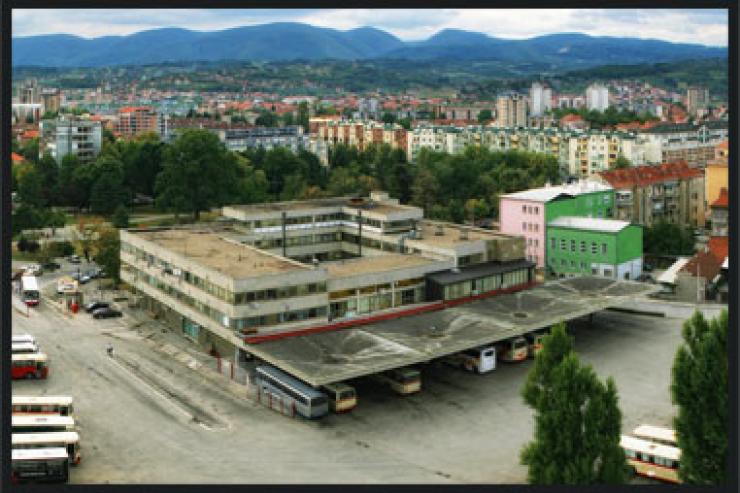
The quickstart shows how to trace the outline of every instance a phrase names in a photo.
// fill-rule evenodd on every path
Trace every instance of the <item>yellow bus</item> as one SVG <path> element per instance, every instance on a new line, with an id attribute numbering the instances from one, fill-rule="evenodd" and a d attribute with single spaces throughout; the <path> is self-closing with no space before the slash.
<path id="1" fill-rule="evenodd" d="M 679 448 L 660 444 L 627 435 L 621 435 L 620 445 L 623 449 L 633 473 L 653 479 L 675 483 L 681 483 L 678 474 L 681 452 Z"/>
<path id="2" fill-rule="evenodd" d="M 661 427 L 643 424 L 635 428 L 632 433 L 632 436 L 657 443 L 670 446 L 676 447 L 677 443 L 675 430 Z"/>
<path id="3" fill-rule="evenodd" d="M 78 432 L 49 432 L 47 433 L 13 433 L 11 439 L 12 449 L 27 449 L 50 448 L 57 448 L 61 447 L 67 449 L 70 459 L 74 465 L 80 464 L 81 459 L 80 440 Z"/>
<path id="4" fill-rule="evenodd" d="M 528 358 L 529 348 L 527 341 L 524 337 L 516 337 L 496 344 L 500 356 L 500 360 L 506 362 L 517 362 L 526 360 Z"/>
<path id="5" fill-rule="evenodd" d="M 379 381 L 390 386 L 392 390 L 402 395 L 412 394 L 421 390 L 421 376 L 419 370 L 409 367 L 399 368 L 386 371 L 375 376 Z"/>
<path id="6" fill-rule="evenodd" d="M 73 416 L 73 398 L 69 396 L 22 396 L 12 395 L 12 414 L 57 414 L 61 416 Z"/>
<path id="7" fill-rule="evenodd" d="M 331 410 L 336 413 L 348 412 L 354 408 L 357 404 L 357 396 L 354 388 L 342 382 L 335 383 L 327 384 L 322 387 L 322 391 L 328 396 L 329 404 Z"/>

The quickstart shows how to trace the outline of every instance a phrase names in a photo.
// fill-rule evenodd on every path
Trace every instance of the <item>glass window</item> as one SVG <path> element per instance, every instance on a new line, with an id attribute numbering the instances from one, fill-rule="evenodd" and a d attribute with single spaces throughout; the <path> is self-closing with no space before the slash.
<path id="1" fill-rule="evenodd" d="M 607 254 L 607 245 L 606 243 L 602 243 L 602 254 Z"/>
<path id="2" fill-rule="evenodd" d="M 524 222 L 522 224 L 522 230 L 525 231 L 526 231 L 526 228 L 527 224 L 528 223 Z"/>
<path id="3" fill-rule="evenodd" d="M 522 207 L 522 213 L 526 213 L 527 211 L 527 207 L 528 206 L 524 205 Z"/>
<path id="4" fill-rule="evenodd" d="M 570 248 L 571 252 L 575 252 L 576 250 L 576 242 L 575 240 L 571 240 L 570 243 Z"/>
<path id="5" fill-rule="evenodd" d="M 556 249 L 557 247 L 557 243 L 556 238 L 551 238 L 551 247 L 552 249 Z"/>
<path id="6" fill-rule="evenodd" d="M 580 251 L 581 253 L 585 253 L 586 251 L 586 243 L 585 241 L 581 241 L 580 244 Z"/>
<path id="7" fill-rule="evenodd" d="M 561 239 L 561 250 L 565 251 L 567 248 L 567 240 L 565 239 Z"/>
<path id="8" fill-rule="evenodd" d="M 596 242 L 592 242 L 591 245 L 591 253 L 595 255 L 596 253 L 597 255 L 597 244 Z"/>
<path id="9" fill-rule="evenodd" d="M 534 211 L 535 215 L 538 215 L 539 213 L 539 207 L 537 206 L 535 206 Z"/>

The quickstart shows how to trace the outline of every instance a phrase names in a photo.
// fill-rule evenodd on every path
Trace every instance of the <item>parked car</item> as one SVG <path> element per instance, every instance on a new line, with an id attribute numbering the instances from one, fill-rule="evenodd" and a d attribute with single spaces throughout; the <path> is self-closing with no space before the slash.
<path id="1" fill-rule="evenodd" d="M 56 270 L 61 268 L 61 266 L 58 262 L 50 261 L 43 264 L 42 263 L 42 268 L 51 271 Z"/>
<path id="2" fill-rule="evenodd" d="M 43 270 L 40 264 L 30 264 L 23 267 L 25 275 L 36 276 L 40 276 L 43 274 Z"/>
<path id="3" fill-rule="evenodd" d="M 88 313 L 92 313 L 97 310 L 101 308 L 106 308 L 110 307 L 110 303 L 104 301 L 96 300 L 90 302 L 85 305 L 85 311 Z"/>
<path id="4" fill-rule="evenodd" d="M 68 260 L 70 263 L 77 264 L 81 263 L 80 257 L 77 255 L 70 255 L 72 256 L 68 257 Z"/>
<path id="5" fill-rule="evenodd" d="M 96 309 L 92 312 L 93 318 L 97 319 L 106 318 L 122 317 L 122 312 L 118 310 L 114 309 L 110 307 L 105 307 Z"/>
<path id="6" fill-rule="evenodd" d="M 88 275 L 85 274 L 81 276 L 78 281 L 80 284 L 84 284 L 88 283 L 93 279 Z"/>
<path id="7" fill-rule="evenodd" d="M 97 268 L 95 268 L 87 271 L 85 275 L 91 278 L 92 279 L 98 278 L 100 276 L 100 272 L 101 270 Z"/>

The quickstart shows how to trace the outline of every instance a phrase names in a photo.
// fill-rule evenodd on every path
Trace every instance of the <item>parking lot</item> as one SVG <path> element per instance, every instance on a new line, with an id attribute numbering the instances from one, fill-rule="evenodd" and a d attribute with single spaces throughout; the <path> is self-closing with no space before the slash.
<path id="1" fill-rule="evenodd" d="M 124 318 L 93 320 L 88 314 L 67 315 L 44 301 L 26 317 L 13 312 L 13 333 L 33 333 L 50 357 L 50 378 L 45 381 L 13 381 L 13 393 L 31 395 L 73 395 L 83 450 L 83 463 L 72 470 L 71 483 L 520 483 L 526 480 L 526 469 L 519 464 L 519 451 L 532 435 L 532 415 L 518 394 L 532 362 L 502 364 L 493 372 L 479 376 L 436 363 L 422 367 L 423 391 L 404 398 L 364 378 L 352 382 L 359 395 L 359 406 L 347 415 L 332 415 L 312 423 L 282 416 L 228 390 L 226 381 L 210 380 L 177 360 L 153 351 L 144 339 L 168 344 L 197 359 L 200 355 L 183 339 L 162 329 L 156 322 L 141 324 L 142 317 L 124 308 Z M 659 318 L 607 311 L 598 313 L 590 325 L 585 319 L 571 324 L 577 351 L 602 377 L 613 376 L 618 387 L 625 432 L 640 423 L 668 425 L 674 412 L 669 395 L 670 368 L 681 337 L 682 318 Z M 115 347 L 115 356 L 109 358 L 104 350 L 109 342 Z M 684 307 L 674 311 L 680 317 L 691 310 Z M 96 280 L 84 289 L 94 291 Z M 54 279 L 44 276 L 41 285 Z M 655 310 L 660 305 L 645 303 Z"/>

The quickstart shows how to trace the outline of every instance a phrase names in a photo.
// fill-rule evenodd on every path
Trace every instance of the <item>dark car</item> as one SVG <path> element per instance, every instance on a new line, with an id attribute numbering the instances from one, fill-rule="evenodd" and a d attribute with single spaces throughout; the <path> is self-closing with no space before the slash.
<path id="1" fill-rule="evenodd" d="M 96 309 L 92 312 L 93 318 L 98 319 L 103 318 L 107 318 L 122 317 L 122 312 L 117 310 L 110 307 L 105 307 Z"/>
<path id="2" fill-rule="evenodd" d="M 101 270 L 97 268 L 93 269 L 91 269 L 86 272 L 86 276 L 87 276 L 92 279 L 98 278 L 100 275 Z"/>
<path id="3" fill-rule="evenodd" d="M 110 307 L 110 303 L 103 301 L 98 300 L 87 303 L 85 306 L 85 310 L 87 313 L 91 313 L 101 308 L 106 308 Z"/>
<path id="4" fill-rule="evenodd" d="M 42 268 L 51 271 L 56 270 L 61 268 L 61 266 L 58 262 L 50 261 L 42 264 Z"/>

